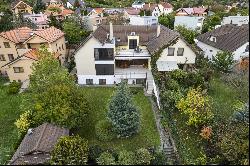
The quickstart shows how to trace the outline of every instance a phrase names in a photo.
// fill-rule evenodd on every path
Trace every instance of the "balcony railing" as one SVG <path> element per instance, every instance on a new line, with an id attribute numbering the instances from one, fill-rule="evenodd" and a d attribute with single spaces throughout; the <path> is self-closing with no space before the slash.
<path id="1" fill-rule="evenodd" d="M 138 52 L 134 50 L 116 50 L 116 57 L 150 57 L 150 55 L 148 51 L 144 49 L 143 49 L 139 51 Z"/>
<path id="2" fill-rule="evenodd" d="M 145 72 L 129 72 L 127 73 L 115 73 L 115 77 L 123 79 L 144 79 L 145 78 L 146 80 L 147 76 L 147 72 L 143 73 Z"/>

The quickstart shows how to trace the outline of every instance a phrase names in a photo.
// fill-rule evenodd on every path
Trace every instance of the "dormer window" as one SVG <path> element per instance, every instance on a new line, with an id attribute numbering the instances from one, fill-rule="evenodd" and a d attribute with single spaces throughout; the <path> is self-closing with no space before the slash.
<path id="1" fill-rule="evenodd" d="M 210 37 L 210 41 L 215 42 L 216 42 L 216 37 L 212 36 Z"/>
<path id="2" fill-rule="evenodd" d="M 135 32 L 131 32 L 131 36 L 135 36 Z"/>

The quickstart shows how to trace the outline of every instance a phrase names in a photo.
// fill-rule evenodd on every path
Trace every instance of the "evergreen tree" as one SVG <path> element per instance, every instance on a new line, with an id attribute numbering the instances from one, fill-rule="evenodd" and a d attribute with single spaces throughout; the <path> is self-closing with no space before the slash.
<path id="1" fill-rule="evenodd" d="M 125 82 L 122 82 L 119 86 L 117 91 L 115 95 L 113 96 L 109 105 L 108 117 L 112 124 L 113 128 L 113 129 L 118 135 L 118 137 L 127 137 L 132 135 L 138 132 L 139 131 L 140 123 L 139 113 L 135 106 L 134 106 L 132 102 L 131 97 L 128 86 Z"/>

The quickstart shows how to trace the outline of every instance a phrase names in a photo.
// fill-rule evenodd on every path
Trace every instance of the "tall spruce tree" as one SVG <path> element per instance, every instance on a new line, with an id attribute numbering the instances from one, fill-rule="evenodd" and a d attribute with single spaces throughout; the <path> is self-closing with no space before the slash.
<path id="1" fill-rule="evenodd" d="M 138 133 L 140 126 L 140 118 L 138 110 L 137 110 L 132 101 L 129 89 L 126 83 L 122 82 L 119 86 L 117 91 L 115 95 L 113 96 L 109 105 L 108 117 L 112 124 L 114 132 L 118 133 L 118 137 L 128 137 L 136 133 Z"/>

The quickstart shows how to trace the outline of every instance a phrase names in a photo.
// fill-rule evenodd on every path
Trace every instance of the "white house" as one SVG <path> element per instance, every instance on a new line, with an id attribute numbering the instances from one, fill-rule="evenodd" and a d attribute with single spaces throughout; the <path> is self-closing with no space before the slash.
<path id="1" fill-rule="evenodd" d="M 170 13 L 173 12 L 173 6 L 171 4 L 164 2 L 162 2 L 158 4 L 152 3 L 145 4 L 142 9 L 145 11 L 150 11 L 152 16 L 159 17 L 161 15 L 165 15 Z"/>
<path id="2" fill-rule="evenodd" d="M 249 24 L 249 16 L 244 16 L 236 15 L 238 16 L 233 16 L 223 17 L 223 19 L 221 23 L 221 25 L 232 24 L 234 24 L 240 26 L 244 24 Z"/>
<path id="3" fill-rule="evenodd" d="M 96 31 L 91 34 L 79 47 L 74 54 L 76 65 L 78 84 L 91 85 L 95 84 L 98 85 L 103 85 L 108 84 L 110 85 L 118 83 L 124 80 L 128 82 L 128 84 L 145 84 L 147 88 L 147 92 L 151 95 L 153 88 L 153 77 L 151 71 L 150 60 L 151 62 L 151 56 L 167 45 L 169 46 L 162 51 L 161 56 L 157 62 L 158 71 L 170 71 L 178 68 L 177 64 L 190 65 L 194 64 L 196 55 L 186 42 L 182 39 L 178 33 L 160 25 L 150 26 L 117 25 L 113 26 L 111 22 L 110 25 L 102 25 L 98 27 Z"/>
<path id="4" fill-rule="evenodd" d="M 133 16 L 135 17 L 130 17 L 130 23 L 128 24 L 133 25 L 150 25 L 148 26 L 153 25 L 157 25 L 158 23 L 158 17 L 152 16 Z"/>
<path id="5" fill-rule="evenodd" d="M 135 1 L 132 5 L 133 9 L 134 8 L 140 9 L 144 7 L 143 6 L 145 5 L 145 2 L 139 1 Z"/>
<path id="6" fill-rule="evenodd" d="M 227 24 L 227 25 L 222 26 L 213 30 L 213 31 L 202 34 L 197 37 L 196 42 L 197 46 L 201 48 L 204 52 L 204 56 L 210 58 L 208 59 L 212 59 L 212 57 L 216 56 L 217 53 L 223 51 L 227 51 L 232 53 L 234 57 L 234 60 L 238 60 L 242 57 L 249 56 L 249 27 L 250 26 L 246 25 L 239 26 L 231 24 Z"/>
<path id="7" fill-rule="evenodd" d="M 200 16 L 175 16 L 175 18 L 174 27 L 179 26 L 186 26 L 184 27 L 194 30 L 198 30 L 196 31 L 201 32 L 204 20 L 204 17 Z"/>
<path id="8" fill-rule="evenodd" d="M 73 8 L 76 2 L 76 0 L 68 0 L 66 4 L 67 8 Z M 82 0 L 78 0 L 79 6 L 81 8 L 83 8 L 85 5 L 84 1 Z"/>

